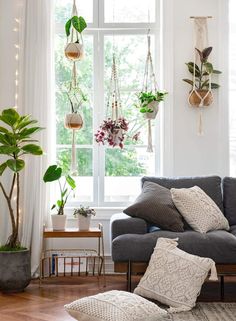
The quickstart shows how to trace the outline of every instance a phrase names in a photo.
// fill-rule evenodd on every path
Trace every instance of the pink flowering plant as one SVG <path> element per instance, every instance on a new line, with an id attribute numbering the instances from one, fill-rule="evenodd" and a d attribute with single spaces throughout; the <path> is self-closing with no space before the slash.
<path id="1" fill-rule="evenodd" d="M 106 121 L 105 119 L 100 127 L 100 128 L 95 135 L 95 139 L 97 143 L 107 144 L 112 147 L 116 147 L 117 146 L 123 149 L 125 136 L 127 135 L 128 127 L 129 123 L 128 122 L 125 118 L 121 117 L 117 119 L 119 120 L 113 120 L 109 117 Z"/>

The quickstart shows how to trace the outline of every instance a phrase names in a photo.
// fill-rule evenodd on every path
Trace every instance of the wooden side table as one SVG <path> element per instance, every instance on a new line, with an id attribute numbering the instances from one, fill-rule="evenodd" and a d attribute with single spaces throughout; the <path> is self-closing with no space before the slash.
<path id="1" fill-rule="evenodd" d="M 98 242 L 97 249 L 79 249 L 81 251 L 86 251 L 92 253 L 90 256 L 86 255 L 87 256 L 80 255 L 76 256 L 65 256 L 55 257 L 55 276 L 59 276 L 58 269 L 58 259 L 64 259 L 64 276 L 66 275 L 65 270 L 65 259 L 71 259 L 71 277 L 73 274 L 73 260 L 78 259 L 80 264 L 80 260 L 85 257 L 86 261 L 86 276 L 90 273 L 87 271 L 88 267 L 88 259 L 93 259 L 93 275 L 95 275 L 95 259 L 98 258 L 98 269 L 97 274 L 99 278 L 103 274 L 104 287 L 106 285 L 105 272 L 105 263 L 104 248 L 103 227 L 100 223 L 98 228 L 91 228 L 86 231 L 81 231 L 77 228 L 67 228 L 64 230 L 54 230 L 51 228 L 45 228 L 43 232 L 43 244 L 45 243 L 44 241 L 49 238 L 97 238 Z M 43 278 L 45 277 L 44 272 L 44 262 L 47 258 L 49 261 L 49 276 L 52 276 L 51 269 L 51 262 L 52 262 L 50 257 L 46 257 L 46 252 L 51 251 L 64 251 L 62 252 L 70 251 L 70 252 L 74 251 L 78 251 L 78 249 L 67 249 L 68 250 L 60 249 L 48 249 L 47 251 L 43 245 L 41 256 L 40 273 L 40 285 Z M 80 265 L 79 268 L 77 275 L 80 275 Z"/>

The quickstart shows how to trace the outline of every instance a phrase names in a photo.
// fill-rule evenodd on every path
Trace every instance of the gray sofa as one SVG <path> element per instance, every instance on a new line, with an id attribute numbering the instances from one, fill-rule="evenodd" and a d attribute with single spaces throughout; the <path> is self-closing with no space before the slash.
<path id="1" fill-rule="evenodd" d="M 143 177 L 141 182 L 150 181 L 168 188 L 188 188 L 196 185 L 203 189 L 215 202 L 224 214 L 228 220 L 230 225 L 230 231 L 219 230 L 217 231 L 210 231 L 206 234 L 202 234 L 194 231 L 186 224 L 184 232 L 173 232 L 165 230 L 161 230 L 157 227 L 151 225 L 143 219 L 137 218 L 132 218 L 123 213 L 113 215 L 111 219 L 112 253 L 112 258 L 114 262 L 115 272 L 126 272 L 128 275 L 128 287 L 131 288 L 131 273 L 144 272 L 147 266 L 157 240 L 160 237 L 175 238 L 179 238 L 179 248 L 189 253 L 204 257 L 212 258 L 216 262 L 218 274 L 221 278 L 221 296 L 224 297 L 224 275 L 236 275 L 236 178 L 226 177 L 222 179 L 217 176 L 210 176 L 208 177 L 180 178 L 169 178 Z"/>

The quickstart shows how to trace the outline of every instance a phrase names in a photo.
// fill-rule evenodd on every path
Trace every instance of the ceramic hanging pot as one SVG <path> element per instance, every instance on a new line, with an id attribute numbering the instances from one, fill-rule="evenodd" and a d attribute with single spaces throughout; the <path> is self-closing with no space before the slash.
<path id="1" fill-rule="evenodd" d="M 195 90 L 191 92 L 190 91 L 189 101 L 190 105 L 194 107 L 209 106 L 213 103 L 213 95 L 211 91 L 205 90 Z"/>
<path id="2" fill-rule="evenodd" d="M 145 119 L 155 119 L 159 110 L 159 102 L 157 101 L 153 101 L 147 105 L 147 109 L 148 108 L 152 110 L 152 112 L 145 113 L 144 116 Z"/>
<path id="3" fill-rule="evenodd" d="M 66 114 L 65 118 L 64 123 L 65 128 L 71 129 L 78 130 L 83 127 L 83 120 L 82 116 L 78 113 L 69 113 L 71 114 Z"/>
<path id="4" fill-rule="evenodd" d="M 68 43 L 65 48 L 65 55 L 69 60 L 74 61 L 78 61 L 83 59 L 84 57 L 84 49 L 83 44 L 82 44 L 75 42 L 76 43 L 70 42 L 72 43 Z"/>

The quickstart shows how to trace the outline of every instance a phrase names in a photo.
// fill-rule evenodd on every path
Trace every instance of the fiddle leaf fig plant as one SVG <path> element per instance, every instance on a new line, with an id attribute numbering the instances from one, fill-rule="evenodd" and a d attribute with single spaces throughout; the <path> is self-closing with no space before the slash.
<path id="1" fill-rule="evenodd" d="M 37 144 L 34 143 L 38 140 L 32 139 L 32 135 L 42 130 L 42 127 L 36 126 L 38 122 L 32 119 L 30 115 L 25 115 L 21 116 L 14 108 L 3 110 L 0 115 L 0 123 L 3 123 L 0 127 L 0 154 L 1 158 L 0 171 L 0 188 L 6 200 L 8 208 L 11 225 L 11 233 L 7 240 L 6 244 L 0 247 L 0 251 L 21 250 L 22 248 L 19 239 L 20 206 L 20 172 L 25 168 L 26 155 L 39 156 L 43 154 L 42 148 Z M 2 176 L 9 171 L 12 173 L 11 178 L 10 190 L 8 191 L 2 180 Z"/>
<path id="2" fill-rule="evenodd" d="M 76 189 L 76 184 L 73 178 L 69 175 L 63 176 L 62 170 L 62 168 L 57 165 L 53 165 L 49 166 L 45 173 L 43 177 L 43 179 L 45 183 L 49 182 L 58 181 L 59 186 L 60 190 L 60 199 L 57 200 L 55 204 L 52 205 L 51 210 L 55 208 L 57 209 L 57 214 L 60 215 L 64 215 L 64 208 L 67 202 L 69 196 L 72 190 Z M 62 182 L 63 177 L 64 177 L 64 182 Z"/>
<path id="3" fill-rule="evenodd" d="M 209 88 L 209 77 L 210 75 L 214 75 L 221 74 L 222 72 L 218 70 L 214 69 L 213 65 L 208 60 L 213 48 L 212 47 L 208 47 L 200 51 L 199 49 L 195 48 L 199 56 L 200 61 L 200 65 L 199 66 L 195 63 L 194 65 L 194 62 L 189 62 L 185 64 L 187 65 L 189 72 L 196 77 L 192 80 L 190 79 L 183 79 L 183 81 L 189 84 L 193 87 L 194 85 L 194 81 L 195 80 L 195 83 L 196 89 L 201 90 L 208 90 Z M 216 89 L 220 87 L 220 85 L 216 83 L 212 82 L 211 83 L 211 89 Z"/>

